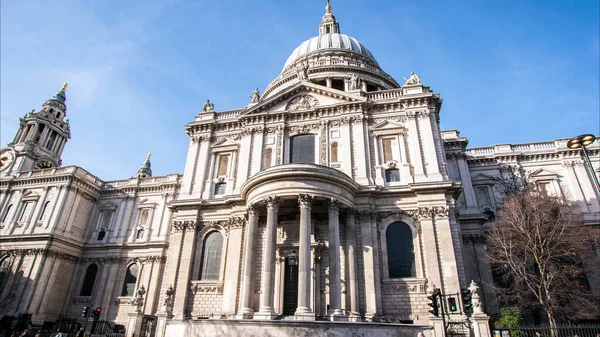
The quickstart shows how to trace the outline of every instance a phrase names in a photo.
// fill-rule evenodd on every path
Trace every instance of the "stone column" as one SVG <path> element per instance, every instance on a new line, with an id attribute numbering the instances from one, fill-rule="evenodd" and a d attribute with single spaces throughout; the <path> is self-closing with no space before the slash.
<path id="1" fill-rule="evenodd" d="M 354 210 L 347 213 L 346 222 L 346 240 L 348 255 L 348 288 L 350 295 L 350 308 L 351 316 L 359 316 L 359 305 L 356 270 L 356 240 L 355 217 Z"/>
<path id="2" fill-rule="evenodd" d="M 254 312 L 251 305 L 251 300 L 253 292 L 252 286 L 252 279 L 254 270 L 253 265 L 256 234 L 258 219 L 258 209 L 256 205 L 250 205 L 248 208 L 248 221 L 244 246 L 243 274 L 240 301 L 240 308 L 237 315 L 237 318 L 246 318 Z"/>
<path id="3" fill-rule="evenodd" d="M 334 316 L 342 316 L 343 312 L 341 309 L 341 298 L 340 253 L 339 224 L 339 200 L 332 199 L 329 205 L 328 213 L 329 219 L 328 221 L 329 239 L 329 294 L 330 310 L 328 314 L 332 316 L 331 319 L 334 320 Z"/>
<path id="4" fill-rule="evenodd" d="M 305 194 L 300 194 L 298 201 L 300 209 L 300 222 L 299 245 L 299 269 L 298 273 L 299 277 L 298 282 L 298 306 L 295 313 L 295 316 L 312 316 L 314 320 L 314 314 L 311 313 L 310 302 L 311 262 L 311 248 L 310 244 L 311 236 L 311 212 L 312 196 Z"/>
<path id="5" fill-rule="evenodd" d="M 265 200 L 267 204 L 267 221 L 265 235 L 266 239 L 265 246 L 265 253 L 263 261 L 263 267 L 262 278 L 260 311 L 253 317 L 259 319 L 273 319 L 277 315 L 273 307 L 273 294 L 275 271 L 275 258 L 276 232 L 278 212 L 278 205 L 279 197 L 275 196 L 268 196 Z"/>
<path id="6" fill-rule="evenodd" d="M 411 164 L 413 168 L 414 174 L 414 182 L 421 182 L 427 179 L 426 178 L 424 171 L 422 154 L 421 149 L 421 144 L 419 134 L 419 129 L 418 124 L 416 119 L 417 117 L 415 111 L 407 111 L 408 121 L 407 119 L 408 130 L 409 152 L 410 152 Z"/>

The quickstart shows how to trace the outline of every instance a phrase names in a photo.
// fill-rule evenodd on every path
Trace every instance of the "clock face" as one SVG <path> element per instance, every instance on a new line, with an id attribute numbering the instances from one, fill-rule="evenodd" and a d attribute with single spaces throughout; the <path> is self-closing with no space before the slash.
<path id="1" fill-rule="evenodd" d="M 15 156 L 12 150 L 10 149 L 5 149 L 0 152 L 0 171 L 3 171 L 9 168 L 15 158 Z"/>
<path id="2" fill-rule="evenodd" d="M 35 168 L 39 170 L 42 169 L 49 169 L 54 167 L 55 166 L 53 162 L 48 160 L 41 160 L 36 163 Z"/>

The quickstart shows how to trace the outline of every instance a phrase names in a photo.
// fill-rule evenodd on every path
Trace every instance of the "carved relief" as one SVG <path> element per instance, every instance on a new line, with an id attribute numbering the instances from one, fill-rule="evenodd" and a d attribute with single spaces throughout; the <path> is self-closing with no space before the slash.
<path id="1" fill-rule="evenodd" d="M 314 96 L 306 95 L 300 95 L 291 100 L 288 104 L 286 108 L 286 110 L 287 110 L 291 112 L 299 110 L 306 110 L 311 109 L 318 105 L 319 104 L 318 100 L 313 97 Z"/>

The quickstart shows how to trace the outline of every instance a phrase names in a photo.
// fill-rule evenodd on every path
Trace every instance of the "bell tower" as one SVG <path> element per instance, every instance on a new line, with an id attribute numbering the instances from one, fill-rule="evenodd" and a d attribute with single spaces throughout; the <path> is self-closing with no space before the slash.
<path id="1" fill-rule="evenodd" d="M 33 110 L 20 119 L 20 125 L 13 141 L 0 151 L 0 176 L 5 176 L 20 172 L 57 167 L 61 165 L 61 157 L 65 144 L 71 136 L 69 122 L 66 118 L 66 92 L 67 84 L 65 83 L 62 88 L 43 104 L 39 111 Z"/>

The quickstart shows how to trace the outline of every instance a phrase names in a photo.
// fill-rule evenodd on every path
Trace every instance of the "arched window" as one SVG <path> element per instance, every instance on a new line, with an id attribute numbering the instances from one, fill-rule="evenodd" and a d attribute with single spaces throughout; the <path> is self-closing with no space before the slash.
<path id="1" fill-rule="evenodd" d="M 219 280 L 223 238 L 220 232 L 214 231 L 207 235 L 204 241 L 202 252 L 201 268 L 200 273 L 200 280 Z"/>
<path id="2" fill-rule="evenodd" d="M 95 281 L 97 275 L 98 267 L 96 264 L 91 264 L 87 269 L 84 278 L 83 284 L 79 295 L 82 296 L 91 296 L 94 287 Z"/>
<path id="3" fill-rule="evenodd" d="M 263 168 L 266 169 L 270 167 L 271 167 L 272 157 L 272 148 L 266 148 L 264 154 L 264 159 Z"/>
<path id="4" fill-rule="evenodd" d="M 50 201 L 46 201 L 43 206 L 42 211 L 40 216 L 40 220 L 46 220 L 48 217 L 50 212 L 49 207 L 50 203 L 51 203 Z"/>
<path id="5" fill-rule="evenodd" d="M 137 280 L 138 274 L 138 267 L 136 264 L 132 264 L 127 269 L 123 285 L 121 296 L 129 297 L 134 296 L 135 292 L 135 288 Z"/>
<path id="6" fill-rule="evenodd" d="M 290 152 L 289 163 L 315 163 L 315 136 L 311 134 L 307 135 L 300 135 L 290 138 Z"/>
<path id="7" fill-rule="evenodd" d="M 333 142 L 331 145 L 330 150 L 330 162 L 334 162 L 332 163 L 338 162 L 338 144 L 337 142 Z"/>
<path id="8" fill-rule="evenodd" d="M 6 257 L 0 261 L 0 290 L 5 288 L 4 287 L 4 283 L 7 279 L 9 274 L 10 268 L 10 262 L 11 262 L 9 257 Z"/>
<path id="9" fill-rule="evenodd" d="M 12 216 L 13 208 L 13 204 L 10 204 L 7 209 L 5 214 L 2 220 L 3 223 L 11 220 Z"/>
<path id="10" fill-rule="evenodd" d="M 388 226 L 386 232 L 387 254 L 388 259 L 389 277 L 394 278 L 415 277 L 416 275 L 413 241 L 411 228 L 406 223 L 397 222 Z"/>

